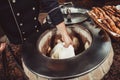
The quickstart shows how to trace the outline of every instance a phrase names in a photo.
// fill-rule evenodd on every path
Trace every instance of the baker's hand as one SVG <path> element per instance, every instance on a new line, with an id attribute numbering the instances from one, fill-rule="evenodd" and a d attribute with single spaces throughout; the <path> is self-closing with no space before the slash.
<path id="1" fill-rule="evenodd" d="M 64 47 L 68 47 L 70 44 L 71 46 L 73 42 L 72 41 L 68 33 L 65 25 L 64 22 L 62 22 L 56 26 L 59 33 L 62 37 L 63 42 L 65 43 Z"/>
<path id="2" fill-rule="evenodd" d="M 63 40 L 65 44 L 64 47 L 69 47 L 67 46 L 72 45 L 72 41 L 69 35 L 67 35 L 69 34 L 65 32 L 63 33 L 62 34 L 62 40 Z"/>
<path id="3" fill-rule="evenodd" d="M 6 43 L 0 43 L 0 53 L 2 53 L 2 52 L 5 48 L 6 47 Z"/>

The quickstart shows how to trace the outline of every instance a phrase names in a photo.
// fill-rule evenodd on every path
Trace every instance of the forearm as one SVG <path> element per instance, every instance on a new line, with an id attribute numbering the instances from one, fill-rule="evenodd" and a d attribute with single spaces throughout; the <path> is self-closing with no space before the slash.
<path id="1" fill-rule="evenodd" d="M 67 32 L 66 27 L 64 22 L 59 23 L 58 25 L 56 25 L 58 32 L 62 35 L 67 34 Z"/>
<path id="2" fill-rule="evenodd" d="M 63 15 L 59 7 L 59 5 L 57 1 L 58 0 L 41 0 L 45 3 L 46 1 L 46 7 L 48 8 L 46 8 L 48 11 L 48 13 L 53 24 L 54 25 L 57 27 L 57 30 L 62 37 L 62 41 L 66 44 L 63 46 L 68 47 L 71 43 L 72 45 L 72 41 L 67 31 L 67 29 L 65 25 Z"/>
<path id="3" fill-rule="evenodd" d="M 58 33 L 62 36 L 62 40 L 65 44 L 64 47 L 68 47 L 69 45 L 73 45 L 73 43 L 70 37 L 66 27 L 64 23 L 65 22 L 63 22 L 59 23 L 58 25 L 56 25 Z"/>

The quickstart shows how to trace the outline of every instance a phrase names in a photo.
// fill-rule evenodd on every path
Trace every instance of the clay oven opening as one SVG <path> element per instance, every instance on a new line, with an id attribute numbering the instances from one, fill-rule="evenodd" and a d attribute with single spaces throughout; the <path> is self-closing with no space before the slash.
<path id="1" fill-rule="evenodd" d="M 75 55 L 82 54 L 82 52 L 89 48 L 92 42 L 92 37 L 89 31 L 85 28 L 79 25 L 71 25 L 73 26 L 69 26 L 68 25 L 67 30 L 73 42 L 73 46 L 75 51 Z M 37 45 L 39 52 L 40 50 L 40 54 L 41 53 L 45 56 L 50 57 L 50 53 L 53 48 L 57 43 L 57 42 L 62 41 L 62 38 L 57 31 L 55 27 L 54 29 L 48 30 L 45 32 L 43 34 L 38 40 L 38 47 Z"/>

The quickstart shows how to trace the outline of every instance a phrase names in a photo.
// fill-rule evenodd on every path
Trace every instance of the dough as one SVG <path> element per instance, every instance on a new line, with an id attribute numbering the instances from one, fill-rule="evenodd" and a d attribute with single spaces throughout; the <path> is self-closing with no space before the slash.
<path id="1" fill-rule="evenodd" d="M 52 50 L 51 53 L 51 58 L 54 59 L 62 59 L 69 58 L 75 56 L 75 54 L 73 46 L 71 45 L 67 48 L 64 47 L 64 43 L 60 42 L 59 43 L 58 42 Z"/>

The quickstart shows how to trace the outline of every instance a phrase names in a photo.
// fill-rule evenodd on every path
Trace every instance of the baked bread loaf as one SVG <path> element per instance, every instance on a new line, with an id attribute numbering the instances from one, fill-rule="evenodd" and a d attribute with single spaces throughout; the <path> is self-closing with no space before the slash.
<path id="1" fill-rule="evenodd" d="M 97 25 L 108 32 L 111 36 L 112 34 L 112 37 L 117 38 L 119 41 L 120 39 L 120 10 L 115 7 L 117 6 L 106 6 L 102 7 L 93 7 L 91 11 L 88 12 L 88 14 Z"/>

